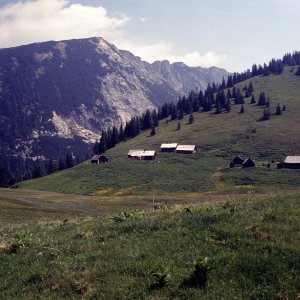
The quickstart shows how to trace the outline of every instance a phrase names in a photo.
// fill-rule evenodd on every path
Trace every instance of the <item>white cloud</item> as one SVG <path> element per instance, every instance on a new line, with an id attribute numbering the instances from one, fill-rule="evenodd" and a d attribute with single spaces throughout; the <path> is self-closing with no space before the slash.
<path id="1" fill-rule="evenodd" d="M 78 38 L 84 38 L 94 36 L 101 36 L 107 39 L 115 38 L 118 34 L 118 30 L 122 26 L 130 19 L 126 16 L 110 17 L 106 9 L 100 6 L 95 7 L 78 4 L 70 4 L 70 0 L 30 0 L 30 1 L 14 3 L 1 7 L 0 14 L 0 47 L 7 47 L 42 41 Z"/>
<path id="2" fill-rule="evenodd" d="M 189 66 L 200 66 L 205 67 L 216 66 L 220 66 L 227 58 L 227 56 L 223 54 L 218 54 L 212 51 L 207 52 L 206 54 L 202 54 L 197 51 L 185 54 L 175 54 L 174 47 L 172 44 L 165 42 L 161 42 L 153 44 L 139 44 L 133 43 L 127 40 L 113 40 L 117 47 L 128 50 L 145 60 L 149 62 L 153 62 L 157 60 L 162 60 L 166 59 L 173 63 L 174 62 L 183 62 Z"/>
<path id="3" fill-rule="evenodd" d="M 142 17 L 141 17 L 138 19 L 142 22 L 146 22 L 148 20 L 146 18 Z"/>

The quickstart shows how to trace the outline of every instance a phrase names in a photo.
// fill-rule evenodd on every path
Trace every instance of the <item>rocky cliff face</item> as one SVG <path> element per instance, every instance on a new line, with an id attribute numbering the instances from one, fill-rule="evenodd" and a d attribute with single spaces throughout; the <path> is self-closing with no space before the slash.
<path id="1" fill-rule="evenodd" d="M 58 158 L 69 150 L 82 157 L 87 150 L 89 143 L 94 143 L 99 136 L 101 130 L 113 125 L 119 125 L 134 115 L 139 115 L 147 109 L 153 109 L 163 103 L 177 100 L 179 96 L 189 92 L 196 88 L 205 88 L 208 83 L 213 81 L 218 82 L 227 76 L 227 71 L 216 68 L 191 68 L 181 63 L 171 64 L 167 61 L 150 64 L 143 61 L 129 52 L 118 49 L 101 38 L 91 38 L 87 39 L 41 43 L 0 50 L 0 145 L 1 151 L 29 158 L 42 157 Z"/>

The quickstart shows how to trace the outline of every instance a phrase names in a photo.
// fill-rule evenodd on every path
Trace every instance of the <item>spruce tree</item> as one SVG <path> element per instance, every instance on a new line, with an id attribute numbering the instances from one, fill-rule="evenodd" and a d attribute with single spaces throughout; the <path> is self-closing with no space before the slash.
<path id="1" fill-rule="evenodd" d="M 266 107 L 264 110 L 263 115 L 261 119 L 261 120 L 265 121 L 270 119 L 271 114 L 270 113 L 269 108 Z"/>
<path id="2" fill-rule="evenodd" d="M 194 118 L 192 112 L 189 117 L 189 124 L 192 124 L 194 122 Z"/>
<path id="3" fill-rule="evenodd" d="M 151 136 L 154 136 L 156 133 L 155 127 L 153 126 L 150 133 Z"/>
<path id="4" fill-rule="evenodd" d="M 182 110 L 179 110 L 178 116 L 178 120 L 182 120 L 184 118 L 184 114 Z"/>
<path id="5" fill-rule="evenodd" d="M 282 111 L 279 103 L 276 108 L 276 110 L 275 114 L 278 115 L 282 115 Z"/>
<path id="6" fill-rule="evenodd" d="M 232 111 L 231 110 L 231 100 L 229 99 L 228 98 L 225 106 L 225 110 L 228 112 Z"/>
<path id="7" fill-rule="evenodd" d="M 240 113 L 244 113 L 245 112 L 244 105 L 242 105 L 240 111 Z"/>
<path id="8" fill-rule="evenodd" d="M 124 129 L 122 124 L 120 125 L 119 134 L 119 141 L 123 141 L 125 138 Z"/>
<path id="9" fill-rule="evenodd" d="M 152 116 L 153 124 L 154 127 L 158 127 L 159 125 L 159 120 L 158 115 L 156 110 L 155 108 L 152 112 Z"/>
<path id="10" fill-rule="evenodd" d="M 256 103 L 255 97 L 256 96 L 252 95 L 251 100 L 252 101 L 249 103 L 254 104 Z"/>

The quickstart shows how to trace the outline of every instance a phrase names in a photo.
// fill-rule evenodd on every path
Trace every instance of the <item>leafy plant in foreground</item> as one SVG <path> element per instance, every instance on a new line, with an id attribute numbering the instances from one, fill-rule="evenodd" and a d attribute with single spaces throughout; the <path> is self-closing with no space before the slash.
<path id="1" fill-rule="evenodd" d="M 209 271 L 213 269 L 213 268 L 210 261 L 208 257 L 205 257 L 195 264 L 195 268 L 191 275 L 183 281 L 181 287 L 186 288 L 197 288 L 204 289 L 207 287 L 208 275 Z"/>

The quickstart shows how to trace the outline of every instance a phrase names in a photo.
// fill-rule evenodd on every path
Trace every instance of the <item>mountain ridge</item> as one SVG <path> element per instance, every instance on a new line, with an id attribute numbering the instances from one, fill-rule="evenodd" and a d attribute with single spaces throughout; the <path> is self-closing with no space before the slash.
<path id="1" fill-rule="evenodd" d="M 76 144 L 80 140 L 80 147 L 99 138 L 100 130 L 127 122 L 134 115 L 139 115 L 147 109 L 154 109 L 164 102 L 175 101 L 194 85 L 194 88 L 204 88 L 207 83 L 213 81 L 221 81 L 228 73 L 224 70 L 220 70 L 215 77 L 208 72 L 200 78 L 197 86 L 197 75 L 202 69 L 191 68 L 183 64 L 181 74 L 174 76 L 169 72 L 168 78 L 164 78 L 163 73 L 157 70 L 158 62 L 151 64 L 144 61 L 125 50 L 121 50 L 101 38 L 74 39 L 67 41 L 53 41 L 31 44 L 17 47 L 0 49 L 0 100 L 2 108 L 0 112 L 0 134 L 4 137 L 0 146 L 8 152 L 26 157 L 44 156 L 58 158 L 65 150 L 61 146 L 57 154 L 47 150 L 47 143 L 42 141 L 55 137 L 57 145 L 64 144 L 68 140 L 70 144 L 70 150 L 82 157 L 83 153 L 78 151 Z M 161 64 L 168 64 L 171 70 L 179 69 L 178 63 L 174 64 L 165 61 Z M 186 83 L 182 82 L 187 70 L 193 70 L 189 80 L 185 79 Z M 18 141 L 22 148 L 19 152 L 13 145 Z M 67 140 L 61 144 L 61 139 Z"/>

